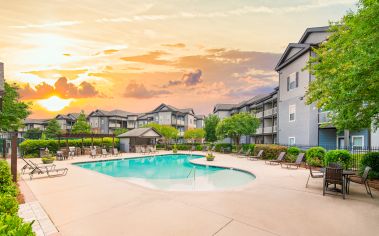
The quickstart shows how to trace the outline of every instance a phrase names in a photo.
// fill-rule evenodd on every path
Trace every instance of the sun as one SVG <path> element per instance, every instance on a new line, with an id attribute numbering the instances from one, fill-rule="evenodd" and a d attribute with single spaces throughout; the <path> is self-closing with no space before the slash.
<path id="1" fill-rule="evenodd" d="M 57 96 L 51 96 L 50 98 L 46 99 L 39 100 L 37 103 L 47 110 L 50 111 L 59 111 L 68 106 L 74 99 L 63 99 Z"/>

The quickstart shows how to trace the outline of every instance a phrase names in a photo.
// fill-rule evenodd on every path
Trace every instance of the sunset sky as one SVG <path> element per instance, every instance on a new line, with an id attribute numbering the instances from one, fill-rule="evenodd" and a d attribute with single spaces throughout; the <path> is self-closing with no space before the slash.
<path id="1" fill-rule="evenodd" d="M 350 9 L 354 10 L 356 1 L 346 0 L 284 0 L 280 1 L 252 0 L 215 1 L 195 0 L 168 1 L 90 0 L 62 1 L 55 0 L 34 0 L 12 1 L 1 0 L 0 17 L 0 61 L 4 63 L 6 80 L 20 84 L 22 99 L 33 102 L 32 117 L 49 118 L 59 113 L 77 112 L 81 110 L 88 112 L 98 108 L 107 110 L 122 109 L 131 112 L 143 112 L 150 111 L 161 103 L 165 103 L 181 108 L 193 107 L 197 114 L 209 114 L 216 103 L 234 103 L 258 94 L 269 92 L 276 86 L 278 77 L 273 69 L 281 53 L 290 42 L 297 42 L 306 28 L 327 25 L 329 20 L 338 20 Z"/>

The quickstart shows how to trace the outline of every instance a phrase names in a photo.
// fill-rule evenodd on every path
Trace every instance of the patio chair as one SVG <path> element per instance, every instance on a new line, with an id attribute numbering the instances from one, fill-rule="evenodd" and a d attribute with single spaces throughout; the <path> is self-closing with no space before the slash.
<path id="1" fill-rule="evenodd" d="M 59 160 L 64 160 L 64 158 L 63 151 L 57 151 L 56 155 L 56 159 Z"/>
<path id="2" fill-rule="evenodd" d="M 215 152 L 215 147 L 214 145 L 211 149 L 211 152 Z"/>
<path id="3" fill-rule="evenodd" d="M 73 159 L 73 158 L 75 155 L 75 147 L 69 147 L 69 150 L 68 157 Z"/>
<path id="4" fill-rule="evenodd" d="M 296 169 L 300 167 L 300 166 L 303 161 L 304 157 L 304 153 L 299 153 L 297 158 L 295 162 L 294 163 L 284 162 L 280 162 L 282 169 L 283 167 L 283 166 L 288 169 L 291 169 L 292 167 L 296 167 Z"/>
<path id="5" fill-rule="evenodd" d="M 114 156 L 118 156 L 121 154 L 119 153 L 117 148 L 113 148 L 113 154 Z"/>
<path id="6" fill-rule="evenodd" d="M 242 147 L 235 153 L 234 154 L 238 156 L 243 154 L 243 148 Z"/>
<path id="7" fill-rule="evenodd" d="M 25 171 L 28 170 L 32 170 L 36 168 L 36 167 L 43 168 L 51 168 L 51 169 L 55 168 L 56 165 L 54 164 L 37 164 L 33 162 L 30 160 L 28 161 L 23 158 L 19 158 L 22 159 L 25 163 L 25 164 L 21 169 L 21 174 L 25 174 Z"/>
<path id="8" fill-rule="evenodd" d="M 312 170 L 312 166 L 309 166 L 309 169 L 310 173 L 307 180 L 306 184 L 306 188 L 308 187 L 308 183 L 310 178 L 322 178 L 324 177 L 324 173 L 323 173 L 320 171 Z"/>
<path id="9" fill-rule="evenodd" d="M 337 192 L 336 185 L 340 185 L 341 187 L 341 191 L 343 199 L 345 199 L 345 189 L 346 191 L 345 179 L 343 176 L 343 169 L 341 168 L 326 167 L 325 170 L 325 172 L 323 184 L 323 195 L 325 195 L 327 191 L 330 184 L 333 184 L 335 192 Z"/>
<path id="10" fill-rule="evenodd" d="M 196 147 L 195 146 L 191 146 L 191 149 L 188 151 L 191 153 L 195 151 L 196 151 Z"/>
<path id="11" fill-rule="evenodd" d="M 260 150 L 256 156 L 248 156 L 248 160 L 257 160 L 261 158 L 262 158 L 262 157 L 264 150 Z"/>
<path id="12" fill-rule="evenodd" d="M 282 163 L 282 161 L 283 163 L 285 159 L 284 158 L 286 154 L 285 152 L 280 152 L 280 153 L 277 158 L 278 159 L 271 160 L 267 160 L 266 159 L 265 164 L 274 165 L 278 165 Z"/>
<path id="13" fill-rule="evenodd" d="M 55 168 L 55 166 L 54 164 L 54 168 L 49 168 L 45 166 L 41 166 L 35 165 L 32 161 L 31 163 L 34 168 L 29 174 L 30 180 L 32 180 L 34 174 L 47 174 L 49 178 L 50 177 L 64 176 L 67 174 L 68 170 L 68 168 Z"/>
<path id="14" fill-rule="evenodd" d="M 247 151 L 243 153 L 242 151 L 239 155 L 238 153 L 238 157 L 249 157 L 251 153 L 252 149 L 251 151 L 251 148 L 249 148 L 246 150 Z"/>
<path id="15" fill-rule="evenodd" d="M 350 176 L 347 180 L 347 193 L 349 193 L 350 187 L 350 182 L 352 182 L 364 185 L 366 189 L 367 194 L 368 194 L 373 198 L 370 187 L 368 183 L 368 175 L 371 170 L 371 167 L 367 166 L 366 166 L 362 175 L 362 177 L 356 176 Z"/>
<path id="16" fill-rule="evenodd" d="M 109 155 L 106 149 L 104 148 L 103 148 L 101 153 L 101 157 L 107 157 Z"/>
<path id="17" fill-rule="evenodd" d="M 90 153 L 90 157 L 92 158 L 96 158 L 98 156 L 97 153 L 96 149 L 91 149 Z"/>

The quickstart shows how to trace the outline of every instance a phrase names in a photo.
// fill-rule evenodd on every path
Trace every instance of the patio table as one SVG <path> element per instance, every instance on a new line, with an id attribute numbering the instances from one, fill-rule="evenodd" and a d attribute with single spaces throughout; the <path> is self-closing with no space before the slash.
<path id="1" fill-rule="evenodd" d="M 343 177 L 345 180 L 345 187 L 344 185 L 345 190 L 347 190 L 347 182 L 346 180 L 350 177 L 348 176 L 355 175 L 356 173 L 356 171 L 350 170 L 343 170 Z M 320 168 L 320 172 L 324 174 L 325 174 L 325 168 Z M 336 188 L 334 188 L 330 190 L 335 191 L 336 191 L 336 192 L 340 190 Z M 345 191 L 347 193 L 348 195 L 347 191 Z"/>

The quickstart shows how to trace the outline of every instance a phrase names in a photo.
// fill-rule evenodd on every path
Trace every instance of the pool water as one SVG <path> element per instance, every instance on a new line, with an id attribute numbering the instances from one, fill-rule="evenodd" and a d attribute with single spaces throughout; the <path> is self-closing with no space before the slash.
<path id="1" fill-rule="evenodd" d="M 99 161 L 93 162 L 80 163 L 74 164 L 83 168 L 91 170 L 114 177 L 123 178 L 134 183 L 147 187 L 168 190 L 208 190 L 227 189 L 239 187 L 247 184 L 251 181 L 255 179 L 254 175 L 241 171 L 224 168 L 197 165 L 190 163 L 190 160 L 203 157 L 199 155 L 172 154 L 168 155 L 162 155 L 114 160 Z"/>

